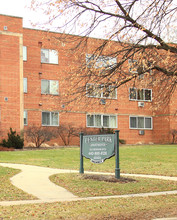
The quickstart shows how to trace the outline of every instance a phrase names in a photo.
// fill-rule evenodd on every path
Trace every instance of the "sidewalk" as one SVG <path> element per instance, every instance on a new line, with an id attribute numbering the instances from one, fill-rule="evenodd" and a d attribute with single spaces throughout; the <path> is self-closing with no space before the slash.
<path id="1" fill-rule="evenodd" d="M 120 198 L 139 197 L 156 196 L 160 195 L 164 195 L 177 194 L 177 190 L 173 191 L 157 192 L 150 193 L 130 194 L 126 195 L 104 196 L 81 198 L 74 195 L 62 187 L 56 185 L 49 180 L 49 176 L 60 173 L 78 173 L 78 171 L 74 170 L 57 169 L 53 168 L 42 167 L 30 165 L 16 164 L 4 163 L 0 163 L 0 166 L 13 168 L 23 170 L 20 173 L 12 177 L 11 180 L 12 184 L 26 192 L 38 198 L 37 200 L 32 200 L 10 201 L 4 201 L 0 202 L 0 206 L 5 206 L 25 204 L 44 203 L 58 202 L 65 201 L 91 200 L 105 199 L 112 198 Z M 158 176 L 154 175 L 127 174 L 120 174 L 123 176 L 129 176 L 160 179 L 177 181 L 177 177 Z M 113 175 L 113 173 L 93 172 L 86 172 L 84 173 L 96 174 Z"/>

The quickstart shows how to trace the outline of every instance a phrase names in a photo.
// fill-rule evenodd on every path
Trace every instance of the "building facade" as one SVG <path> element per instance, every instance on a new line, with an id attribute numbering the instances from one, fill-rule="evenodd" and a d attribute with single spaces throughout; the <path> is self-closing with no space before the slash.
<path id="1" fill-rule="evenodd" d="M 140 89 L 132 87 L 130 84 L 125 84 L 118 89 L 112 90 L 107 94 L 104 90 L 104 86 L 96 86 L 92 83 L 87 83 L 85 99 L 67 104 L 66 90 L 73 85 L 68 73 L 72 71 L 72 67 L 77 70 L 81 62 L 86 62 L 90 59 L 92 52 L 92 44 L 96 42 L 103 41 L 98 39 L 89 39 L 91 45 L 84 51 L 82 51 L 83 61 L 80 57 L 81 51 L 72 56 L 72 53 L 68 54 L 67 49 L 72 45 L 56 41 L 60 34 L 51 32 L 49 33 L 44 31 L 25 28 L 22 25 L 22 18 L 0 15 L 0 57 L 0 129 L 2 137 L 6 137 L 10 127 L 14 129 L 19 133 L 24 130 L 33 125 L 45 127 L 58 127 L 62 125 L 72 124 L 75 127 L 87 129 L 89 131 L 96 131 L 100 128 L 110 128 L 116 130 L 120 130 L 120 138 L 126 141 L 127 144 L 146 143 L 169 143 L 171 140 L 170 130 L 177 129 L 177 120 L 175 114 L 177 110 L 177 92 L 174 92 L 166 108 L 159 109 L 155 111 L 152 109 L 154 92 L 152 88 L 144 88 Z M 71 142 L 71 144 L 78 144 L 78 137 Z M 53 140 L 59 144 L 62 144 L 61 140 Z M 117 62 L 114 60 L 108 60 L 108 62 Z M 99 62 L 94 65 L 100 66 Z M 72 37 L 77 38 L 77 36 Z"/>

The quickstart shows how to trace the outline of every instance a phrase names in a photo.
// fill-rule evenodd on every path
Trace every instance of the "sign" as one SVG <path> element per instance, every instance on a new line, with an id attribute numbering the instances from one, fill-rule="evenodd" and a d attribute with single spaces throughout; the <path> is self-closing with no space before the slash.
<path id="1" fill-rule="evenodd" d="M 91 162 L 96 163 L 103 163 L 104 161 L 105 160 L 115 155 L 115 149 L 114 145 L 115 145 L 114 141 L 115 135 L 113 134 L 107 134 L 105 135 L 89 135 L 83 136 L 83 142 L 82 155 L 87 158 L 91 160 Z"/>
<path id="2" fill-rule="evenodd" d="M 115 155 L 115 178 L 120 179 L 119 157 L 119 130 L 115 130 L 115 134 L 94 135 L 84 135 L 82 131 L 80 134 L 80 169 L 79 171 L 82 175 L 84 172 L 84 162 L 83 158 L 85 157 L 89 159 L 94 163 L 102 163 L 107 159 Z"/>

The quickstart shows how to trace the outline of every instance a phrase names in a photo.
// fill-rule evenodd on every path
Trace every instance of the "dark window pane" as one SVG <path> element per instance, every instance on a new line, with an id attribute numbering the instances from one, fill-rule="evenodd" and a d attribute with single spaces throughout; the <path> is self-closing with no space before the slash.
<path id="1" fill-rule="evenodd" d="M 145 90 L 145 100 L 147 100 L 151 101 L 151 90 Z"/>
<path id="2" fill-rule="evenodd" d="M 150 129 L 152 128 L 152 125 L 151 118 L 145 118 L 145 128 Z"/>
<path id="3" fill-rule="evenodd" d="M 103 127 L 109 127 L 109 116 L 107 116 L 103 115 Z"/>
<path id="4" fill-rule="evenodd" d="M 139 88 L 137 92 L 138 96 L 138 100 L 144 100 L 144 90 L 142 89 L 140 90 Z"/>
<path id="5" fill-rule="evenodd" d="M 87 115 L 87 126 L 94 126 L 94 116 L 92 115 Z"/>
<path id="6" fill-rule="evenodd" d="M 137 99 L 136 94 L 136 89 L 134 88 L 130 88 L 130 100 L 136 100 Z"/>
<path id="7" fill-rule="evenodd" d="M 137 118 L 135 117 L 131 117 L 130 120 L 130 128 L 137 128 L 137 124 L 136 126 L 137 122 L 136 124 Z"/>
<path id="8" fill-rule="evenodd" d="M 138 117 L 138 128 L 144 128 L 144 117 Z"/>
<path id="9" fill-rule="evenodd" d="M 50 113 L 48 112 L 42 112 L 42 125 L 50 125 Z"/>

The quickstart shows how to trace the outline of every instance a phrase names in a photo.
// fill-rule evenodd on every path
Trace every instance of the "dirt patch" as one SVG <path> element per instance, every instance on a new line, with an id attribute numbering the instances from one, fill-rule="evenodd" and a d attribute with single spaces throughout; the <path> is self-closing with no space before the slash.
<path id="1" fill-rule="evenodd" d="M 0 151 L 14 151 L 14 148 L 7 148 L 0 146 Z"/>
<path id="2" fill-rule="evenodd" d="M 89 174 L 85 174 L 80 176 L 82 177 L 80 178 L 84 179 L 95 180 L 99 181 L 112 182 L 126 183 L 133 182 L 137 182 L 137 180 L 130 178 L 119 177 L 121 178 L 119 179 L 116 178 L 112 175 L 98 175 L 94 174 L 94 175 Z"/>

